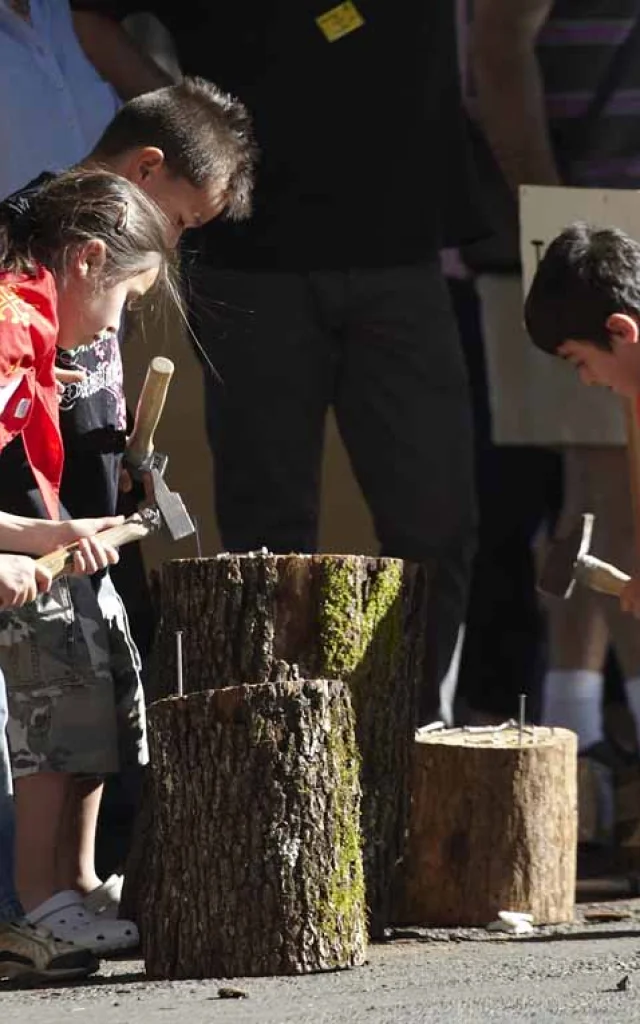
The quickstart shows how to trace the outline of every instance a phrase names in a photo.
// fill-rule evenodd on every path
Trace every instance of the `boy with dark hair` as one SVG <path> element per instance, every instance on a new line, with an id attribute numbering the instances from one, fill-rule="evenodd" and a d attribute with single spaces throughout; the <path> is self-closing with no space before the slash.
<path id="1" fill-rule="evenodd" d="M 171 223 L 176 244 L 184 230 L 200 226 L 216 218 L 234 221 L 245 220 L 251 212 L 253 180 L 257 154 L 250 115 L 244 105 L 204 78 L 186 77 L 179 82 L 136 97 L 121 106 L 81 165 L 87 167 L 97 166 L 122 175 L 140 187 L 157 202 Z M 27 208 L 32 191 L 52 177 L 52 173 L 45 170 L 40 176 L 3 202 L 3 207 L 19 214 Z"/>
<path id="2" fill-rule="evenodd" d="M 602 385 L 622 396 L 637 398 L 640 394 L 640 243 L 617 228 L 600 228 L 577 222 L 566 228 L 548 247 L 538 267 L 525 302 L 524 315 L 526 328 L 534 344 L 543 351 L 558 356 L 574 367 L 584 385 Z M 629 583 L 619 600 L 621 609 L 640 617 L 640 576 Z M 598 550 L 599 555 L 612 561 L 616 560 L 609 553 Z M 630 699 L 630 709 L 636 718 L 637 709 Z M 611 616 L 615 616 L 615 606 L 608 602 Z"/>
<path id="3" fill-rule="evenodd" d="M 176 188 L 182 178 L 183 198 L 188 202 L 189 188 L 195 207 L 201 206 L 204 199 L 209 203 L 208 211 L 195 209 L 190 216 L 175 210 L 179 220 L 173 223 L 181 230 L 204 223 L 218 215 L 223 219 L 242 220 L 250 213 L 254 165 L 256 154 L 249 115 L 245 107 L 206 79 L 194 77 L 139 96 L 123 105 L 104 131 L 89 159 L 134 180 L 137 174 L 146 184 L 146 190 L 164 209 L 168 189 Z M 148 178 L 160 173 L 162 190 L 153 187 Z"/>
<path id="4" fill-rule="evenodd" d="M 538 267 L 525 302 L 525 325 L 533 343 L 543 351 L 561 357 L 577 369 L 583 383 L 603 385 L 624 396 L 636 396 L 640 391 L 640 347 L 637 347 L 640 317 L 640 244 L 617 228 L 600 228 L 578 223 L 566 228 L 548 247 Z"/>

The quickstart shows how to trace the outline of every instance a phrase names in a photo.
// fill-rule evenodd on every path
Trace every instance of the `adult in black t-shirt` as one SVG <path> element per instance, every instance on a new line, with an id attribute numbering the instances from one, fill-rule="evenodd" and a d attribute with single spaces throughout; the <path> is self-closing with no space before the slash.
<path id="1" fill-rule="evenodd" d="M 220 377 L 205 372 L 209 438 L 216 460 L 216 505 L 223 542 L 230 550 L 312 551 L 316 549 L 321 458 L 326 411 L 332 405 L 355 472 L 371 510 L 383 553 L 428 563 L 431 568 L 431 612 L 420 720 L 439 714 L 439 684 L 448 666 L 465 608 L 475 518 L 469 404 L 464 365 L 438 258 L 439 247 L 475 237 L 479 226 L 470 203 L 470 180 L 465 124 L 459 95 L 452 0 L 360 0 L 336 5 L 330 0 L 266 0 L 252 5 L 201 0 L 180 4 L 76 0 L 78 34 L 97 67 L 118 88 L 131 87 L 137 71 L 126 36 L 115 31 L 114 20 L 142 9 L 155 13 L 172 33 L 183 72 L 213 78 L 251 109 L 262 156 L 252 220 L 244 225 L 211 224 L 201 234 L 201 261 L 192 274 L 195 316 L 199 339 Z"/>

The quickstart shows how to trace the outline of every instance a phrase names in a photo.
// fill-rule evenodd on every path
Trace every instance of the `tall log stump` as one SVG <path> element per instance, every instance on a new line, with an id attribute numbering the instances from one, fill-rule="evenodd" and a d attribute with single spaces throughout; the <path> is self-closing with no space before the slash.
<path id="1" fill-rule="evenodd" d="M 306 681 L 238 687 L 161 700 L 149 709 L 154 821 L 153 842 L 142 910 L 145 923 L 142 941 L 147 974 L 153 978 L 222 977 L 294 974 L 349 967 L 364 963 L 366 943 L 365 900 L 359 820 L 360 787 L 350 694 L 342 682 Z"/>
<path id="2" fill-rule="evenodd" d="M 176 666 L 175 633 L 183 630 L 184 692 L 294 678 L 336 678 L 348 682 L 356 717 L 356 736 L 361 758 L 362 816 L 365 873 L 370 934 L 378 938 L 390 921 L 394 885 L 404 846 L 409 804 L 410 759 L 414 733 L 416 689 L 422 671 L 426 617 L 426 582 L 423 567 L 392 559 L 357 556 L 283 556 L 255 554 L 171 561 L 163 566 L 161 581 L 161 623 L 156 651 L 158 696 L 175 692 Z M 139 858 L 130 858 L 131 886 L 140 870 Z"/>
<path id="3" fill-rule="evenodd" d="M 425 735 L 414 743 L 413 790 L 401 923 L 434 926 L 481 926 L 495 920 L 500 909 L 531 913 L 537 923 L 558 923 L 573 920 L 575 895 L 577 840 L 577 750 L 575 734 L 564 729 L 528 728 L 520 745 L 517 729 L 473 733 L 458 729 Z"/>

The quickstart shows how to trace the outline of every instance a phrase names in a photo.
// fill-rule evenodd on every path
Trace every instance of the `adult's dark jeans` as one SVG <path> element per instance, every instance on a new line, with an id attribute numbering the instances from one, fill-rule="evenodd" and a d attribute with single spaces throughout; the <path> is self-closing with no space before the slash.
<path id="1" fill-rule="evenodd" d="M 204 365 L 208 436 L 215 460 L 217 517 L 225 548 L 242 552 L 265 546 L 273 552 L 314 552 L 317 546 L 320 476 L 326 414 L 331 405 L 357 479 L 370 508 L 383 554 L 426 563 L 430 571 L 430 610 L 424 685 L 419 697 L 418 721 L 428 721 L 439 714 L 439 685 L 447 669 L 465 611 L 475 526 L 471 416 L 465 368 L 449 297 L 437 262 L 417 266 L 306 273 L 222 272 L 200 267 L 191 282 L 198 338 L 220 379 Z"/>
<path id="2" fill-rule="evenodd" d="M 463 716 L 466 709 L 506 719 L 517 716 L 520 692 L 527 695 L 527 717 L 538 721 L 542 680 L 546 666 L 546 622 L 536 589 L 534 542 L 540 529 L 552 531 L 562 502 L 562 458 L 558 451 L 532 446 L 499 446 L 492 443 L 490 410 L 478 298 L 472 281 L 451 280 L 449 285 L 470 377 L 474 416 L 479 520 L 478 548 L 474 561 L 465 634 L 459 668 L 457 703 Z"/>

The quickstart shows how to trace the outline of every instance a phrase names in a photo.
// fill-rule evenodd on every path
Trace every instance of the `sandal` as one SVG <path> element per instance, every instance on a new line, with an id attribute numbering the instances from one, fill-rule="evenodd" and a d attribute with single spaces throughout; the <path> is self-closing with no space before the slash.
<path id="1" fill-rule="evenodd" d="M 117 919 L 118 917 L 124 879 L 122 875 L 112 874 L 108 879 L 85 896 L 83 900 L 85 908 L 91 913 L 97 916 L 103 916 L 107 919 Z"/>
<path id="2" fill-rule="evenodd" d="M 43 930 L 24 920 L 11 922 L 0 922 L 0 981 L 16 981 L 26 984 L 49 984 L 53 981 L 67 981 L 80 979 L 96 972 L 99 967 L 99 961 L 90 951 L 75 944 L 64 943 L 52 936 L 50 932 Z"/>
<path id="3" fill-rule="evenodd" d="M 134 923 L 129 921 L 112 920 L 97 916 L 86 909 L 82 897 L 78 892 L 70 890 L 58 893 L 27 914 L 27 919 L 33 924 L 46 928 L 58 939 L 84 947 L 96 954 L 101 955 L 136 947 L 139 943 L 139 933 Z"/>

